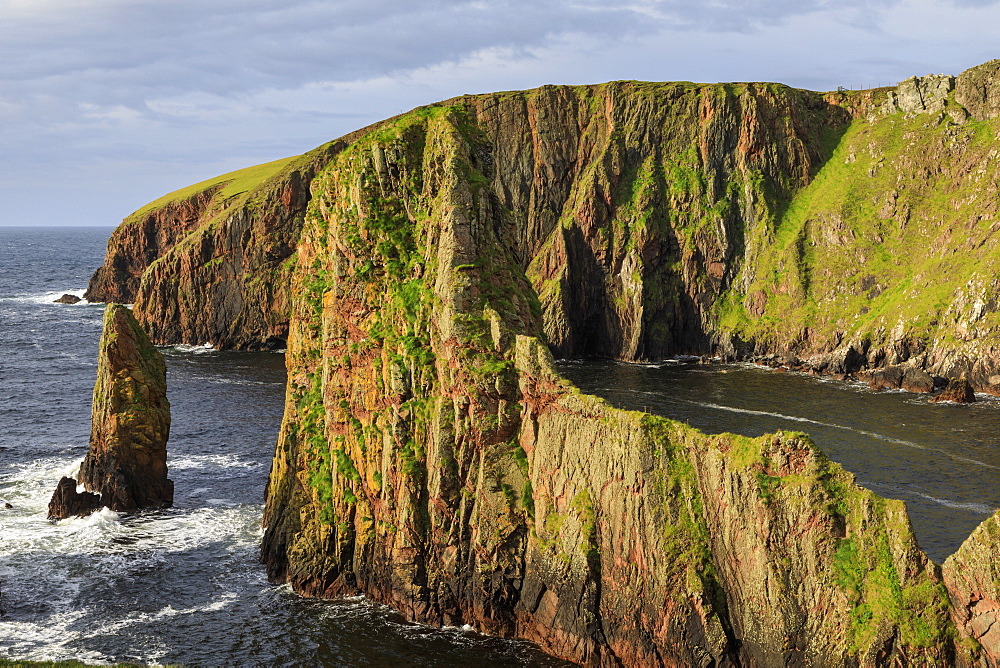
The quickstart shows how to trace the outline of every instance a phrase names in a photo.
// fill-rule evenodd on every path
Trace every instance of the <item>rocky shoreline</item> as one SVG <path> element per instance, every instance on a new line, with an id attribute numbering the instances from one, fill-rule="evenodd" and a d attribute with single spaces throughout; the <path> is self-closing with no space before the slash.
<path id="1" fill-rule="evenodd" d="M 228 181 L 198 190 L 206 205 L 179 225 L 170 213 L 183 198 L 139 214 L 117 231 L 100 282 L 114 282 L 115 256 L 157 257 L 121 284 L 137 284 L 136 310 L 156 340 L 254 349 L 287 339 L 288 394 L 267 492 L 262 558 L 270 576 L 307 595 L 333 597 L 359 592 L 428 624 L 471 624 L 492 634 L 533 639 L 553 654 L 590 665 L 994 665 L 998 659 L 992 565 L 998 544 L 990 519 L 941 567 L 917 548 L 903 504 L 866 491 L 799 433 L 752 438 L 704 435 L 661 418 L 618 410 L 573 388 L 552 370 L 551 355 L 639 361 L 686 353 L 770 362 L 779 368 L 867 382 L 873 389 L 942 390 L 934 399 L 966 401 L 1000 381 L 1000 285 L 990 243 L 997 205 L 1000 60 L 951 77 L 917 77 L 891 90 L 819 94 L 772 84 L 614 83 L 462 97 L 419 109 L 339 140 L 247 187 L 239 206 L 210 204 Z M 172 226 L 171 243 L 155 248 L 134 230 Z M 945 220 L 936 202 L 961 190 Z"/>

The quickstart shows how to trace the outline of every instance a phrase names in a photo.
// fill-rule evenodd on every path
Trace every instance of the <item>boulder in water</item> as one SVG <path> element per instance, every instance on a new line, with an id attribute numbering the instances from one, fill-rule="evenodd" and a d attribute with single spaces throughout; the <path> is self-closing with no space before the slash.
<path id="1" fill-rule="evenodd" d="M 976 401 L 975 395 L 973 389 L 968 381 L 964 378 L 951 378 L 944 390 L 931 401 L 938 402 L 971 403 Z"/>
<path id="2" fill-rule="evenodd" d="M 886 389 L 891 390 L 900 388 L 904 377 L 904 369 L 900 366 L 890 366 L 873 371 L 870 375 L 868 382 L 870 389 L 876 391 Z"/>
<path id="3" fill-rule="evenodd" d="M 82 300 L 81 298 L 75 295 L 66 293 L 54 301 L 54 303 L 71 304 L 75 304 L 81 302 Z"/>
<path id="4" fill-rule="evenodd" d="M 901 387 L 907 391 L 917 393 L 929 393 L 933 391 L 934 387 L 934 378 L 924 370 L 914 367 L 907 367 L 902 380 Z"/>
<path id="5" fill-rule="evenodd" d="M 87 516 L 102 507 L 100 494 L 85 491 L 81 493 L 77 491 L 77 481 L 69 477 L 62 477 L 50 501 L 48 515 L 50 519 L 63 519 L 75 516 Z"/>

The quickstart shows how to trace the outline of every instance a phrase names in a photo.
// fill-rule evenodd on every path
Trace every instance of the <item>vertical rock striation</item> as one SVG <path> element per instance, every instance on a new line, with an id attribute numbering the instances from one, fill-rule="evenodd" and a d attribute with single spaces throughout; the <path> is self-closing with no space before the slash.
<path id="1" fill-rule="evenodd" d="M 482 136 L 482 160 L 491 161 L 487 187 L 506 212 L 502 233 L 541 301 L 545 337 L 558 356 L 646 360 L 677 354 L 794 357 L 821 372 L 842 374 L 904 364 L 942 378 L 966 377 L 975 390 L 1000 392 L 1000 287 L 994 278 L 1000 267 L 992 250 L 997 206 L 1000 71 L 995 60 L 959 74 L 913 77 L 890 89 L 822 94 L 762 83 L 715 84 L 617 82 L 593 86 L 547 86 L 536 90 L 460 97 L 437 106 L 461 106 Z M 227 175 L 165 198 L 128 218 L 112 239 L 106 264 L 94 277 L 89 298 L 135 300 L 137 315 L 154 340 L 246 348 L 281 346 L 287 333 L 294 252 L 317 173 L 372 128 L 351 134 L 297 159 Z"/>
<path id="2" fill-rule="evenodd" d="M 710 437 L 664 419 L 614 409 L 599 399 L 581 394 L 552 371 L 549 349 L 541 343 L 544 311 L 525 272 L 522 239 L 510 232 L 520 220 L 491 189 L 499 166 L 471 108 L 458 104 L 417 112 L 362 138 L 344 150 L 318 178 L 293 280 L 294 303 L 288 352 L 289 386 L 285 413 L 268 487 L 262 556 L 271 577 L 313 596 L 336 596 L 360 591 L 416 620 L 438 624 L 472 624 L 489 633 L 533 639 L 557 655 L 592 665 L 819 665 L 951 662 L 947 595 L 933 564 L 917 549 L 903 506 L 856 487 L 851 476 L 821 455 L 802 434 L 783 434 L 764 438 Z"/>
<path id="3" fill-rule="evenodd" d="M 958 551 L 947 559 L 943 568 L 943 574 L 953 606 L 952 615 L 961 640 L 975 653 L 983 655 L 983 665 L 1000 666 L 1000 560 L 1000 512 L 982 523 L 963 544 Z"/>
<path id="4" fill-rule="evenodd" d="M 94 389 L 90 448 L 81 466 L 79 483 L 88 491 L 77 495 L 75 479 L 63 477 L 50 505 L 49 516 L 59 518 L 90 512 L 102 506 L 118 511 L 168 507 L 173 501 L 173 482 L 167 478 L 166 449 L 170 423 L 164 361 L 127 307 L 117 304 L 109 304 L 105 313 L 99 351 L 97 380 Z"/>
<path id="5" fill-rule="evenodd" d="M 314 175 L 338 148 L 332 142 L 304 155 L 235 172 L 171 194 L 127 217 L 111 236 L 104 265 L 93 275 L 85 297 L 91 301 L 135 303 L 136 316 L 153 341 L 160 343 L 210 343 L 221 348 L 257 349 L 282 346 L 287 333 L 289 272 L 294 263 L 294 252 Z"/>
<path id="6" fill-rule="evenodd" d="M 361 591 L 421 622 L 470 623 L 488 632 L 535 639 L 555 654 L 593 665 L 990 665 L 999 654 L 990 561 L 998 540 L 987 523 L 941 571 L 916 546 L 903 505 L 866 492 L 800 434 L 708 437 L 669 421 L 619 410 L 576 391 L 552 371 L 549 354 L 640 360 L 677 354 L 780 355 L 832 374 L 868 370 L 873 386 L 932 390 L 936 376 L 958 378 L 963 398 L 974 389 L 1000 390 L 1000 265 L 993 238 L 1000 229 L 998 71 L 996 60 L 957 76 L 913 78 L 892 89 L 822 95 L 771 84 L 652 84 L 628 82 L 462 97 L 406 114 L 316 150 L 309 165 L 203 184 L 214 189 L 195 229 L 160 240 L 149 261 L 108 260 L 130 277 L 140 270 L 135 308 L 156 339 L 253 348 L 288 337 L 288 399 L 268 486 L 262 556 L 271 577 L 317 597 Z M 270 238 L 281 240 L 274 253 L 259 255 Z"/>

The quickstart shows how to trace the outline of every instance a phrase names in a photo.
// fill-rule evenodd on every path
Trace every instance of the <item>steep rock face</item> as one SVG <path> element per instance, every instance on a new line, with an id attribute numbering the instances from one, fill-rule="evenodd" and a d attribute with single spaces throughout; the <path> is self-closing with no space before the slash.
<path id="1" fill-rule="evenodd" d="M 982 654 L 984 665 L 995 666 L 1000 665 L 1000 627 L 997 623 L 1000 618 L 1000 514 L 994 514 L 991 518 L 983 522 L 963 544 L 960 549 L 946 560 L 943 569 L 943 574 L 953 605 L 953 618 L 963 641 L 976 652 Z"/>
<path id="2" fill-rule="evenodd" d="M 289 397 L 269 484 L 263 557 L 272 576 L 310 594 L 328 596 L 360 590 L 418 620 L 472 624 L 492 632 L 534 638 L 555 653 L 594 664 L 896 664 L 987 661 L 997 651 L 984 625 L 962 632 L 991 645 L 952 644 L 954 629 L 937 569 L 917 550 L 900 506 L 860 490 L 798 435 L 753 440 L 705 437 L 668 422 L 618 411 L 576 393 L 549 370 L 542 338 L 560 355 L 644 359 L 679 353 L 751 355 L 773 352 L 834 374 L 904 365 L 923 389 L 930 375 L 964 377 L 976 388 L 1000 391 L 1000 286 L 992 236 L 997 232 L 997 67 L 989 63 L 951 79 L 921 78 L 893 90 L 815 94 L 767 84 L 607 84 L 457 98 L 343 139 L 316 174 L 294 265 L 282 265 L 290 278 Z M 199 311 L 234 315 L 245 270 L 233 268 L 232 281 L 188 282 L 194 298 L 168 285 L 212 253 L 171 251 L 147 270 L 136 308 L 159 318 L 164 335 L 217 341 L 183 319 Z M 258 334 L 218 339 L 249 348 L 266 339 Z"/>
<path id="3" fill-rule="evenodd" d="M 958 75 L 913 77 L 895 88 L 821 95 L 772 84 L 652 84 L 629 82 L 461 97 L 442 104 L 461 107 L 482 137 L 479 157 L 490 174 L 484 184 L 508 214 L 499 224 L 541 303 L 545 336 L 557 355 L 642 360 L 682 353 L 745 356 L 773 353 L 796 356 L 818 370 L 840 374 L 904 363 L 938 377 L 966 377 L 977 390 L 1000 391 L 989 379 L 1000 378 L 1000 295 L 994 246 L 998 175 L 997 60 Z M 325 161 L 366 133 L 361 130 L 281 168 L 275 177 L 256 181 L 238 198 L 229 184 L 210 197 L 150 207 L 116 232 L 107 264 L 94 280 L 136 293 L 136 312 L 155 340 L 251 348 L 281 343 L 287 327 L 289 271 L 311 180 Z M 181 234 L 188 222 L 197 219 L 197 230 Z M 130 287 L 145 267 L 141 287 Z"/>
<path id="4" fill-rule="evenodd" d="M 165 366 L 162 356 L 152 344 L 128 308 L 111 303 L 106 310 L 99 352 L 97 381 L 94 390 L 90 447 L 80 470 L 80 483 L 89 491 L 100 495 L 102 505 L 119 512 L 171 506 L 173 498 L 173 483 L 167 478 L 166 445 L 169 434 L 170 415 L 166 392 Z"/>
<path id="5" fill-rule="evenodd" d="M 134 302 L 137 318 L 155 343 L 210 343 L 221 348 L 260 348 L 281 346 L 287 333 L 289 273 L 309 194 L 310 180 L 338 148 L 333 142 L 299 157 L 235 172 L 167 196 L 133 214 L 116 229 L 109 242 L 105 264 L 94 274 L 85 297 L 92 301 Z"/>
<path id="6" fill-rule="evenodd" d="M 544 315 L 524 271 L 530 244 L 510 232 L 523 222 L 492 189 L 500 166 L 472 108 L 460 104 L 417 112 L 355 141 L 317 179 L 293 280 L 294 303 L 288 351 L 289 387 L 285 414 L 269 482 L 262 554 L 270 575 L 310 595 L 333 596 L 360 591 L 422 622 L 453 624 L 470 623 L 488 632 L 534 639 L 555 654 L 593 665 L 833 664 L 944 663 L 953 659 L 946 595 L 935 568 L 917 548 L 902 506 L 855 487 L 851 476 L 817 452 L 803 435 L 787 434 L 757 439 L 706 436 L 668 420 L 614 409 L 598 399 L 581 395 L 552 371 L 549 351 L 539 341 Z"/>
<path id="7" fill-rule="evenodd" d="M 185 198 L 169 202 L 162 206 L 146 211 L 141 210 L 126 219 L 113 233 L 109 241 L 105 264 L 98 268 L 90 281 L 84 297 L 91 302 L 130 303 L 135 301 L 143 273 L 156 259 L 165 254 L 189 233 L 197 227 L 219 189 L 219 185 L 213 185 Z"/>
<path id="8" fill-rule="evenodd" d="M 729 346 L 716 338 L 709 308 L 728 289 L 743 263 L 754 262 L 766 238 L 770 211 L 807 183 L 826 158 L 827 144 L 846 128 L 851 118 L 845 109 L 827 103 L 820 95 L 769 84 L 724 84 L 709 86 L 623 82 L 591 87 L 546 87 L 534 91 L 462 98 L 488 141 L 494 168 L 490 185 L 500 204 L 512 213 L 507 234 L 542 303 L 547 338 L 558 356 L 590 355 L 626 359 L 658 358 L 675 353 L 705 353 Z"/>
<path id="9" fill-rule="evenodd" d="M 755 263 L 744 263 L 734 288 L 713 306 L 720 335 L 751 342 L 750 351 L 794 354 L 820 369 L 839 374 L 906 363 L 938 377 L 966 377 L 975 389 L 988 390 L 1000 368 L 1000 322 L 998 312 L 997 255 L 993 241 L 998 216 L 997 177 L 1000 128 L 991 101 L 1000 82 L 995 61 L 962 73 L 950 91 L 947 78 L 910 79 L 889 95 L 889 101 L 921 98 L 923 107 L 857 116 L 817 175 L 775 219 L 771 242 Z"/>
<path id="10" fill-rule="evenodd" d="M 993 119 L 1000 116 L 1000 60 L 992 60 L 988 62 L 965 71 L 957 80 L 956 91 L 956 102 L 967 109 L 973 117 L 979 120 Z"/>

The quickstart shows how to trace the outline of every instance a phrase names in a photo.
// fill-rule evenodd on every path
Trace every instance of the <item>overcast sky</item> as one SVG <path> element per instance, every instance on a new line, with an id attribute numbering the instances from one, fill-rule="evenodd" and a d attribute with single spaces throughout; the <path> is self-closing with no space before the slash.
<path id="1" fill-rule="evenodd" d="M 596 83 L 615 79 L 717 81 L 766 80 L 817 90 L 892 84 L 914 74 L 953 73 L 1000 56 L 1000 0 L 649 0 L 481 1 L 387 0 L 310 2 L 293 0 L 0 0 L 0 225 L 114 225 L 133 210 L 167 192 L 230 170 L 303 152 L 358 127 L 419 105 L 462 94 L 535 87 L 547 83 Z"/>

